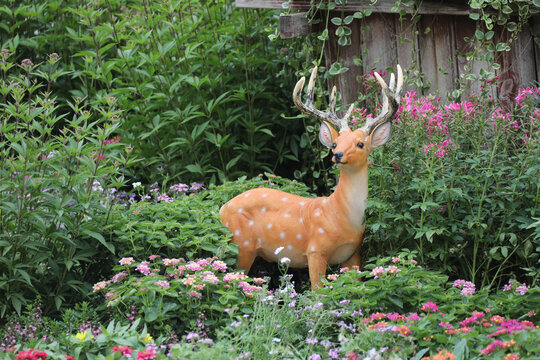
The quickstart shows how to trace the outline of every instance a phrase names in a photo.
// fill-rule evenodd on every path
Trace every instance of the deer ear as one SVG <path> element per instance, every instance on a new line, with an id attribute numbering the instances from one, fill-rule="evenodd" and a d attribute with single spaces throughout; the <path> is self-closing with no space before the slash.
<path id="1" fill-rule="evenodd" d="M 336 138 L 338 137 L 338 133 L 325 121 L 324 120 L 321 124 L 319 134 L 319 139 L 321 143 L 325 146 L 329 148 L 332 148 L 332 144 L 334 143 Z"/>
<path id="2" fill-rule="evenodd" d="M 392 124 L 391 120 L 381 124 L 376 127 L 373 131 L 370 137 L 371 139 L 371 148 L 375 148 L 383 145 L 390 139 L 392 131 Z"/>

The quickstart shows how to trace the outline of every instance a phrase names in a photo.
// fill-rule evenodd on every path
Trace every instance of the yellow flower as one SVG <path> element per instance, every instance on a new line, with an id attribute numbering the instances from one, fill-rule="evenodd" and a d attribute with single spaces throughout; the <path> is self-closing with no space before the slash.
<path id="1" fill-rule="evenodd" d="M 83 341 L 86 339 L 87 336 L 87 332 L 89 331 L 83 331 L 85 332 L 80 332 L 75 335 L 75 336 L 78 340 Z"/>
<path id="2" fill-rule="evenodd" d="M 154 343 L 154 340 L 150 334 L 146 334 L 141 340 L 145 343 Z"/>

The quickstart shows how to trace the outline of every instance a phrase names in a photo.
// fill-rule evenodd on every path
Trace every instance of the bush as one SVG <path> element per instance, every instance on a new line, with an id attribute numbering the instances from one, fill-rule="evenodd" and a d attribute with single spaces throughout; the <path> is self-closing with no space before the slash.
<path id="1" fill-rule="evenodd" d="M 0 249 L 0 319 L 13 309 L 19 313 L 25 305 L 32 303 L 34 297 L 41 294 L 44 310 L 59 309 L 65 302 L 73 304 L 91 289 L 91 284 L 101 275 L 102 263 L 110 261 L 115 247 L 104 239 L 102 229 L 107 223 L 112 210 L 114 187 L 123 186 L 121 171 L 130 164 L 129 150 L 123 147 L 115 133 L 119 125 L 114 99 L 108 98 L 99 104 L 85 105 L 83 99 L 76 99 L 72 102 L 59 102 L 49 90 L 52 84 L 67 72 L 58 68 L 58 54 L 51 54 L 47 62 L 35 66 L 28 58 L 19 64 L 13 63 L 11 53 L 4 49 L 0 54 L 0 93 L 2 100 L 0 107 L 0 214 Z"/>
<path id="2" fill-rule="evenodd" d="M 412 252 L 403 252 L 398 257 L 381 259 L 366 265 L 369 270 L 359 273 L 356 269 L 342 270 L 340 274 L 330 274 L 324 288 L 297 294 L 288 274 L 282 277 L 280 287 L 272 292 L 252 286 L 247 279 L 232 279 L 238 276 L 224 273 L 225 264 L 216 259 L 202 259 L 185 263 L 177 259 L 152 258 L 147 264 L 125 258 L 117 268 L 123 275 L 114 277 L 111 282 L 96 284 L 98 291 L 108 291 L 109 312 L 121 318 L 102 326 L 83 320 L 94 317 L 84 306 L 78 307 L 78 314 L 66 314 L 62 322 L 48 321 L 51 336 L 41 338 L 46 332 L 34 332 L 40 338 L 22 339 L 9 351 L 0 354 L 0 359 L 12 359 L 23 351 L 43 351 L 53 358 L 73 355 L 77 358 L 117 356 L 120 346 L 130 346 L 132 356 L 148 351 L 154 358 L 203 359 L 210 356 L 243 359 L 267 358 L 316 359 L 327 358 L 432 359 L 474 359 L 486 357 L 535 358 L 539 356 L 537 323 L 539 319 L 538 308 L 540 289 L 512 283 L 499 290 L 475 289 L 472 283 L 462 280 L 447 282 L 446 277 L 435 271 L 428 271 L 415 264 Z M 32 311 L 28 318 L 29 328 L 44 321 L 31 322 L 37 318 Z M 160 318 L 173 328 L 160 327 Z M 439 288 L 425 286 L 424 282 L 434 282 Z M 175 336 L 173 329 L 183 331 L 182 337 Z M 144 322 L 148 323 L 148 331 L 140 326 Z M 188 292 L 199 292 L 200 299 Z M 80 327 L 70 325 L 76 323 L 84 325 Z"/>
<path id="3" fill-rule="evenodd" d="M 538 110 L 539 88 L 521 89 L 512 112 L 506 112 L 485 96 L 444 106 L 437 97 L 420 98 L 412 92 L 405 95 L 394 128 L 393 141 L 371 155 L 370 184 L 366 244 L 370 255 L 396 252 L 403 248 L 418 249 L 420 264 L 439 269 L 450 277 L 470 280 L 480 287 L 488 285 L 499 287 L 511 277 L 528 278 L 533 285 L 539 280 L 540 232 L 538 217 L 540 165 L 536 160 L 540 156 L 538 138 L 540 112 Z"/>
<path id="4" fill-rule="evenodd" d="M 267 174 L 267 181 L 261 175 L 249 180 L 243 177 L 234 182 L 228 182 L 222 185 L 212 185 L 206 190 L 202 184 L 194 183 L 190 185 L 180 183 L 172 185 L 167 188 L 161 188 L 157 182 L 146 188 L 139 183 L 133 183 L 134 193 L 117 194 L 117 198 L 122 199 L 123 204 L 118 205 L 109 227 L 114 234 L 110 241 L 116 246 L 118 256 L 123 257 L 145 258 L 151 255 L 173 258 L 183 257 L 188 259 L 217 256 L 231 266 L 236 262 L 237 250 L 236 245 L 231 243 L 230 231 L 219 221 L 219 210 L 222 205 L 235 196 L 252 188 L 265 187 L 273 187 L 302 196 L 312 196 L 305 185 L 273 175 Z"/>
<path id="5" fill-rule="evenodd" d="M 254 296 L 263 289 L 258 286 L 266 281 L 260 278 L 250 279 L 242 273 L 230 273 L 225 262 L 214 258 L 210 258 L 188 261 L 176 258 L 164 258 L 156 255 L 149 257 L 148 261 L 137 262 L 131 257 L 119 260 L 120 265 L 115 268 L 118 272 L 111 280 L 100 282 L 94 285 L 94 292 L 106 292 L 107 305 L 103 309 L 110 308 L 115 315 L 125 320 L 124 316 L 137 308 L 144 318 L 145 324 L 155 331 L 167 328 L 180 335 L 196 328 L 207 336 L 231 318 L 231 314 L 240 311 L 244 313 L 251 313 Z"/>

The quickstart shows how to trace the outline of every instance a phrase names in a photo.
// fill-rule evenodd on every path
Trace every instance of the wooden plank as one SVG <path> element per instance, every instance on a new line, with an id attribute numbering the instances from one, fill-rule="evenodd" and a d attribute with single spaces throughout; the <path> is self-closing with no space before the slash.
<path id="1" fill-rule="evenodd" d="M 517 95 L 519 88 L 531 86 L 536 79 L 536 66 L 534 62 L 535 57 L 533 43 L 533 37 L 529 31 L 521 31 L 512 44 L 510 51 L 502 53 L 500 59 L 501 70 L 499 75 L 500 87 L 498 97 L 501 104 L 508 111 L 512 109 L 514 104 L 514 99 Z M 503 37 L 499 40 L 503 41 L 507 39 Z"/>
<path id="2" fill-rule="evenodd" d="M 532 45 L 534 46 L 535 57 L 536 77 L 536 81 L 540 82 L 540 47 L 536 42 Z M 534 16 L 532 22 L 532 32 L 533 40 L 534 42 L 534 38 L 540 38 L 540 16 Z"/>
<path id="3" fill-rule="evenodd" d="M 454 17 L 454 22 L 456 45 L 457 69 L 460 80 L 461 88 L 463 90 L 462 99 L 468 99 L 474 95 L 479 95 L 483 86 L 490 86 L 478 80 L 466 80 L 465 76 L 469 74 L 480 76 L 480 69 L 488 69 L 489 64 L 485 61 L 474 59 L 473 54 L 479 50 L 474 47 L 475 43 L 470 41 L 466 41 L 466 38 L 474 40 L 476 27 L 476 22 L 465 16 Z M 496 86 L 491 84 L 489 91 L 489 95 L 496 97 Z"/>
<path id="4" fill-rule="evenodd" d="M 399 10 L 404 10 L 410 14 L 426 14 L 433 15 L 437 14 L 444 15 L 465 15 L 471 13 L 470 8 L 466 3 L 457 1 L 454 2 L 450 1 L 440 2 L 442 1 L 423 1 L 416 7 L 400 7 Z M 363 0 L 349 0 L 346 4 L 338 6 L 333 10 L 338 11 L 356 11 L 363 10 L 368 8 L 372 9 L 374 13 L 395 13 L 394 8 L 395 0 L 379 0 L 372 6 L 369 1 Z M 256 8 L 283 9 L 283 0 L 236 0 L 236 7 L 241 8 Z M 299 10 L 310 10 L 312 5 L 310 0 L 291 0 L 289 3 L 289 8 Z"/>
<path id="5" fill-rule="evenodd" d="M 394 71 L 396 65 L 397 53 L 395 35 L 396 31 L 395 26 L 395 19 L 396 15 L 392 14 L 375 14 L 365 19 L 364 27 L 361 31 L 361 35 L 362 47 L 369 50 L 363 55 L 363 69 L 365 73 L 375 70 L 379 71 L 384 70 Z"/>
<path id="6" fill-rule="evenodd" d="M 334 63 L 338 61 L 350 70 L 342 74 L 329 78 L 328 82 L 329 90 L 335 85 L 341 95 L 341 104 L 348 105 L 358 100 L 359 85 L 357 79 L 363 73 L 361 66 L 355 65 L 354 58 L 359 56 L 361 44 L 358 28 L 361 20 L 355 19 L 350 25 L 351 31 L 351 45 L 345 46 L 341 46 L 337 43 L 338 38 L 335 34 L 337 26 L 331 23 L 329 25 L 329 41 L 326 42 L 325 49 L 325 55 L 327 70 Z M 344 16 L 351 15 L 346 12 Z"/>
<path id="7" fill-rule="evenodd" d="M 414 70 L 419 63 L 418 52 L 418 42 L 416 32 L 416 27 L 412 21 L 411 16 L 406 16 L 400 20 L 400 16 L 395 16 L 395 37 L 397 56 L 397 63 L 400 64 L 405 73 L 406 78 L 410 78 L 407 75 L 409 69 Z"/>
<path id="8" fill-rule="evenodd" d="M 424 16 L 420 22 L 421 28 L 419 41 L 420 61 L 420 67 L 424 75 L 424 86 L 428 85 L 430 89 L 424 93 L 437 93 L 441 96 L 445 96 L 454 89 L 454 81 L 457 76 L 457 65 L 455 60 L 455 43 L 454 34 L 453 17 L 444 15 L 442 16 Z"/>
<path id="9" fill-rule="evenodd" d="M 313 32 L 313 28 L 309 23 L 305 12 L 300 13 L 290 14 L 284 15 L 280 15 L 279 19 L 280 35 L 281 39 L 287 39 L 309 34 L 309 33 Z"/>

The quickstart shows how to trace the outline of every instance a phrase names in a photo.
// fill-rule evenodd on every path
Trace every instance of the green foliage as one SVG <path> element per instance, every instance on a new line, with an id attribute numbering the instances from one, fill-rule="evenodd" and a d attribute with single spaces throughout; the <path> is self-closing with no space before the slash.
<path id="1" fill-rule="evenodd" d="M 210 356 L 245 359 L 294 359 L 343 358 L 418 359 L 448 352 L 458 359 L 477 359 L 484 356 L 500 358 L 513 353 L 525 358 L 539 357 L 537 318 L 540 288 L 517 288 L 515 284 L 506 286 L 502 291 L 494 289 L 490 295 L 486 289 L 464 293 L 463 289 L 472 285 L 465 282 L 449 283 L 441 272 L 425 270 L 414 263 L 414 253 L 404 252 L 393 258 L 383 258 L 367 264 L 368 271 L 347 270 L 329 275 L 324 287 L 315 291 L 298 294 L 287 275 L 281 278 L 281 285 L 272 292 L 250 285 L 251 279 L 233 279 L 234 274 L 224 274 L 225 264 L 215 259 L 202 259 L 186 263 L 180 260 L 155 258 L 145 264 L 125 258 L 117 269 L 127 274 L 121 278 L 116 275 L 112 281 L 96 285 L 96 289 L 108 289 L 109 311 L 123 318 L 126 310 L 132 325 L 125 325 L 123 320 L 107 321 L 105 326 L 71 326 L 91 316 L 84 306 L 79 307 L 77 314 L 71 313 L 60 322 L 48 321 L 52 328 L 70 328 L 70 331 L 49 332 L 50 336 L 45 340 L 40 336 L 17 343 L 14 349 L 0 353 L 0 359 L 13 359 L 24 349 L 32 348 L 44 351 L 53 358 L 71 355 L 77 359 L 119 357 L 120 345 L 131 347 L 132 358 L 143 351 L 154 352 L 152 358 L 203 359 Z M 176 330 L 189 333 L 177 338 L 168 326 L 158 326 L 159 318 Z M 402 306 L 377 294 L 384 291 L 385 296 L 400 300 Z M 141 318 L 134 320 L 137 313 L 133 311 L 132 304 L 137 304 Z M 200 293 L 201 298 L 189 295 L 188 291 Z M 29 326 L 39 324 L 30 320 Z M 32 312 L 28 319 L 36 319 Z M 200 291 L 196 286 L 205 284 Z M 426 286 L 427 282 L 438 286 Z"/>
<path id="2" fill-rule="evenodd" d="M 78 21 L 77 28 L 68 28 L 69 39 L 82 47 L 73 57 L 74 74 L 81 83 L 80 89 L 72 92 L 80 96 L 87 96 L 92 100 L 101 98 L 106 93 L 115 96 L 124 111 L 121 118 L 123 137 L 133 144 L 135 153 L 145 161 L 134 176 L 156 181 L 154 168 L 163 167 L 165 172 L 159 175 L 172 180 L 195 180 L 214 183 L 236 178 L 244 174 L 254 175 L 262 169 L 272 171 L 287 158 L 296 160 L 289 151 L 291 138 L 281 135 L 288 132 L 289 125 L 279 119 L 281 113 L 288 112 L 292 77 L 290 72 L 280 72 L 284 53 L 280 54 L 281 43 L 264 41 L 265 30 L 274 20 L 272 16 L 236 10 L 231 1 L 199 2 L 171 1 L 164 4 L 139 0 L 125 7 L 122 2 L 97 2 L 79 4 L 72 9 Z"/>
<path id="3" fill-rule="evenodd" d="M 182 257 L 190 259 L 217 255 L 229 265 L 236 263 L 237 247 L 230 243 L 230 231 L 219 221 L 219 210 L 222 205 L 235 196 L 250 189 L 262 187 L 272 187 L 302 196 L 312 196 L 304 184 L 268 174 L 265 180 L 262 175 L 249 180 L 243 177 L 233 182 L 227 182 L 222 185 L 211 185 L 208 190 L 200 190 L 201 184 L 184 185 L 178 184 L 171 186 L 168 191 L 160 191 L 155 184 L 146 194 L 140 185 L 134 189 L 139 193 L 141 201 L 131 203 L 129 207 L 119 204 L 110 220 L 111 240 L 117 250 L 118 257 L 127 256 L 138 258 L 145 258 L 151 255 L 159 255 L 165 257 Z M 184 188 L 190 195 L 176 191 Z M 188 190 L 195 187 L 196 191 Z M 172 196 L 163 196 L 168 193 Z"/>
<path id="4" fill-rule="evenodd" d="M 24 306 L 32 302 L 35 296 L 41 295 L 45 309 L 59 308 L 65 303 L 73 303 L 90 289 L 90 285 L 101 272 L 101 263 L 110 259 L 115 247 L 103 237 L 102 228 L 107 223 L 112 204 L 112 195 L 103 188 L 122 185 L 121 169 L 129 165 L 128 153 L 115 141 L 109 141 L 118 127 L 118 112 L 113 101 L 106 98 L 101 104 L 87 105 L 79 98 L 67 104 L 59 102 L 49 90 L 55 81 L 67 73 L 57 66 L 58 54 L 51 54 L 47 62 L 35 66 L 28 58 L 17 64 L 12 62 L 12 53 L 3 49 L 0 55 L 0 93 L 2 100 L 0 107 L 0 279 L 0 318 L 14 309 L 19 313 Z M 68 104 L 72 111 L 65 110 Z"/>
<path id="5" fill-rule="evenodd" d="M 521 91 L 513 111 L 508 114 L 485 97 L 442 106 L 433 98 L 418 99 L 413 92 L 404 97 L 404 108 L 395 123 L 392 141 L 370 155 L 374 165 L 370 169 L 370 195 L 368 208 L 366 248 L 371 256 L 389 251 L 393 252 L 406 248 L 418 250 L 420 263 L 440 270 L 452 278 L 461 278 L 473 281 L 478 287 L 500 285 L 510 277 L 529 278 L 531 284 L 536 284 L 539 278 L 539 234 L 538 230 L 539 178 L 538 114 L 536 104 L 538 100 L 538 88 L 529 88 Z"/>
<path id="6" fill-rule="evenodd" d="M 139 310 L 146 324 L 153 330 L 173 329 L 179 335 L 203 325 L 218 328 L 230 319 L 231 315 L 237 312 L 250 313 L 254 302 L 253 298 L 262 288 L 252 284 L 255 282 L 260 284 L 266 281 L 262 279 L 250 279 L 242 273 L 227 273 L 227 265 L 215 257 L 186 262 L 185 260 L 176 258 L 170 259 L 152 255 L 148 261 L 137 263 L 131 258 L 123 258 L 115 269 L 119 271 L 111 280 L 94 285 L 94 292 L 108 291 L 105 297 L 108 301 L 103 310 L 110 308 L 115 315 L 123 318 L 133 307 Z M 207 328 L 200 328 L 201 332 Z"/>

